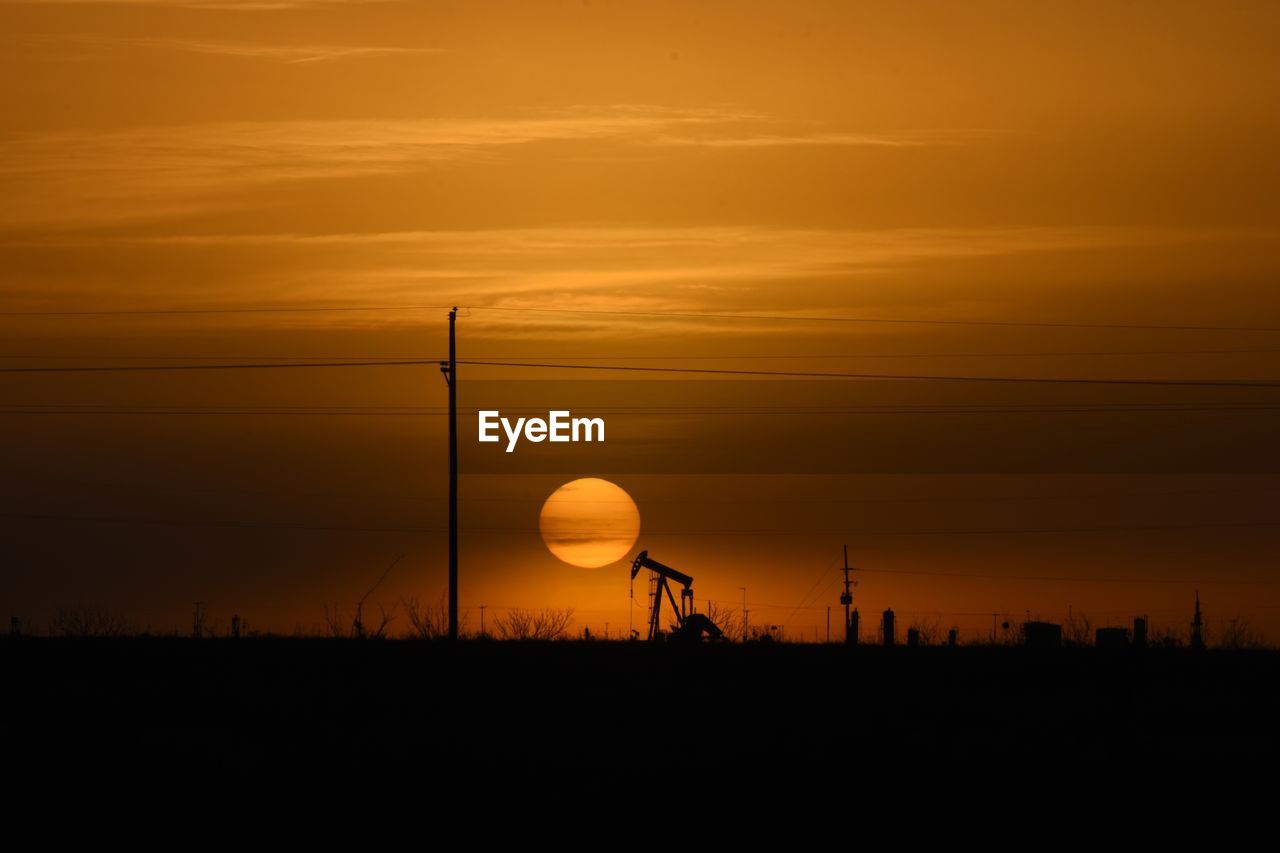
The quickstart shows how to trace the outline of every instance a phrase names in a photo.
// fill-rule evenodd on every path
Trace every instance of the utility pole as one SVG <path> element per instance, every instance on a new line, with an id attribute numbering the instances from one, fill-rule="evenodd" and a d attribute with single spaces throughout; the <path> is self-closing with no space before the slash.
<path id="1" fill-rule="evenodd" d="M 480 635 L 481 637 L 485 636 L 484 621 L 484 615 L 487 605 L 479 605 L 480 615 Z"/>
<path id="2" fill-rule="evenodd" d="M 449 426 L 449 556 L 448 597 L 449 641 L 456 641 L 458 637 L 458 608 L 457 585 L 458 558 L 457 489 L 458 461 L 457 441 L 456 366 L 456 324 L 457 306 L 449 312 L 449 357 L 447 362 L 442 362 L 440 367 L 448 386 Z"/>
<path id="3" fill-rule="evenodd" d="M 830 643 L 830 606 L 828 605 L 826 609 L 826 635 L 825 642 Z"/>
<path id="4" fill-rule="evenodd" d="M 749 638 L 748 621 L 749 612 L 747 608 L 746 591 L 746 587 L 739 587 L 743 595 L 743 621 L 742 642 L 747 642 Z"/>
<path id="5" fill-rule="evenodd" d="M 193 616 L 193 637 L 200 638 L 204 635 L 204 625 L 205 617 L 204 602 L 200 601 L 193 602 L 194 607 Z"/>
<path id="6" fill-rule="evenodd" d="M 853 600 L 851 589 L 857 582 L 851 581 L 849 573 L 852 570 L 848 563 L 848 550 L 847 543 L 844 547 L 844 562 L 843 566 L 844 578 L 844 591 L 841 595 L 840 601 L 844 608 L 845 626 L 845 645 L 851 645 L 857 642 L 855 621 L 851 615 L 850 610 Z"/>

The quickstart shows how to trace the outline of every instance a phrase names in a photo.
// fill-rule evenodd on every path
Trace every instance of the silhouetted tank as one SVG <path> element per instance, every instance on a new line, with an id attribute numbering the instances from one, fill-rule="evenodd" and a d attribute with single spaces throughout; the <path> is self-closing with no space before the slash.
<path id="1" fill-rule="evenodd" d="M 1129 647 L 1129 629 L 1118 627 L 1097 628 L 1095 635 L 1095 646 L 1100 649 L 1124 649 Z"/>
<path id="2" fill-rule="evenodd" d="M 1039 649 L 1058 648 L 1062 645 L 1062 626 L 1059 624 L 1040 621 L 1030 621 L 1023 624 L 1023 636 L 1026 647 Z"/>

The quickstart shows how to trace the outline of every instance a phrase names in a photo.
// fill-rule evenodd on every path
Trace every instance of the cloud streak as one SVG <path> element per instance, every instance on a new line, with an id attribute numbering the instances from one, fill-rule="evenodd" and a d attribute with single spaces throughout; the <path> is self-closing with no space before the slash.
<path id="1" fill-rule="evenodd" d="M 351 5 L 364 5 L 389 2 L 393 0 L 0 0 L 0 4 L 7 3 L 14 5 L 40 5 L 151 6 L 190 8 L 232 11 L 273 11 L 312 7 Z"/>
<path id="2" fill-rule="evenodd" d="M 907 282 L 920 271 L 995 257 L 1105 249 L 1131 250 L 1196 242 L 1262 239 L 1275 235 L 1224 230 L 1089 227 L 880 229 L 801 229 L 761 227 L 591 227 L 351 234 L 229 234 L 225 235 L 79 238 L 59 245 L 82 256 L 97 280 L 78 275 L 76 304 L 94 304 L 126 279 L 138 306 L 185 306 L 166 277 L 150 288 L 131 265 L 156 257 L 179 263 L 188 278 L 199 277 L 199 308 L 263 304 L 263 293 L 278 305 L 407 305 L 458 302 L 497 307 L 556 307 L 589 310 L 847 313 L 858 311 L 936 317 L 958 307 L 941 304 L 930 289 L 927 300 L 890 282 Z M 515 337 L 556 329 L 579 330 L 597 325 L 593 318 L 541 315 L 531 324 L 528 316 L 485 313 L 475 322 L 507 330 Z M 418 322 L 414 313 L 343 316 L 344 323 L 381 325 Z M 17 301 L 34 309 L 53 310 L 52 293 L 31 291 Z M 272 322 L 304 324 L 334 320 L 333 317 L 273 317 Z M 646 325 L 646 319 L 615 318 L 612 328 Z M 708 324 L 689 318 L 681 327 L 704 328 Z M 978 316 L 992 314 L 990 306 L 977 306 Z"/>
<path id="3" fill-rule="evenodd" d="M 357 119 L 224 122 L 129 128 L 86 135 L 82 132 L 15 133 L 0 139 L 0 179 L 13 203 L 0 212 L 0 227 L 80 227 L 162 219 L 234 207 L 233 195 L 272 183 L 406 173 L 451 162 L 499 158 L 503 149 L 538 143 L 588 143 L 613 145 L 616 153 L 691 147 L 751 149 L 810 145 L 904 149 L 960 144 L 990 136 L 994 131 L 927 131 L 882 135 L 817 131 L 810 134 L 759 133 L 771 120 L 756 113 L 730 108 L 679 109 L 640 105 L 567 108 L 518 118 Z M 329 46 L 298 47 L 145 39 L 135 43 L 290 62 L 317 62 L 402 49 Z"/>
<path id="4" fill-rule="evenodd" d="M 948 145 L 961 145 L 969 142 L 1006 135 L 1009 131 L 972 129 L 935 130 L 878 134 L 856 133 L 815 132 L 810 134 L 766 134 L 747 136 L 718 137 L 664 136 L 655 141 L 661 144 L 677 146 L 695 146 L 719 148 L 761 148 L 807 146 L 848 147 L 918 148 Z"/>
<path id="5" fill-rule="evenodd" d="M 277 182 L 396 173 L 478 156 L 483 152 L 532 143 L 615 140 L 638 144 L 672 127 L 728 123 L 753 116 L 724 110 L 674 110 L 624 105 L 603 108 L 566 110 L 545 116 L 514 119 L 452 119 L 229 122 L 134 128 L 87 135 L 79 132 L 16 133 L 0 141 L 0 178 L 14 203 L 0 213 L 0 227 L 27 224 L 97 224 L 157 218 L 217 208 L 230 194 L 249 187 Z"/>
<path id="6" fill-rule="evenodd" d="M 318 63 L 336 60 L 398 56 L 426 55 L 445 52 L 438 48 L 416 47 L 316 44 L 276 44 L 257 42 L 168 38 L 133 38 L 81 35 L 38 37 L 40 43 L 54 42 L 85 46 L 104 51 L 100 56 L 87 58 L 108 58 L 112 51 L 123 49 L 138 49 L 183 52 L 201 55 L 264 60 L 290 64 Z"/>

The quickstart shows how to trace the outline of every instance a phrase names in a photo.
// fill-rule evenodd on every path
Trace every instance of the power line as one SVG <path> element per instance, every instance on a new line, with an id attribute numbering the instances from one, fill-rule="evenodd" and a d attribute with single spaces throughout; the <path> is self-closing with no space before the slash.
<path id="1" fill-rule="evenodd" d="M 796 611 L 803 609 L 828 573 L 828 569 L 823 568 L 792 611 L 787 618 L 790 619 L 794 616 Z"/>
<path id="2" fill-rule="evenodd" d="M 770 496 L 743 499 L 646 497 L 639 501 L 560 498 L 560 502 L 574 504 L 612 504 L 741 505 L 812 504 L 823 505 L 908 504 L 1061 501 L 1100 501 L 1119 498 L 1160 498 L 1208 495 L 1248 495 L 1280 493 L 1280 486 L 1255 485 L 1241 487 L 1069 494 L 1011 495 L 966 494 L 923 497 L 917 495 L 855 498 L 777 497 L 771 491 Z M 52 483 L 60 486 L 111 490 L 115 493 L 152 495 L 159 492 L 204 495 L 246 495 L 264 497 L 342 498 L 361 501 L 381 500 L 404 501 L 443 501 L 437 496 L 372 494 L 360 492 L 317 492 L 271 489 L 190 488 L 154 486 L 149 490 L 122 487 L 121 481 L 92 481 L 77 479 L 55 478 Z M 519 497 L 461 497 L 460 501 L 468 503 L 540 503 L 546 499 L 546 493 Z M 37 478 L 44 484 L 51 484 L 47 473 L 11 469 L 3 472 L 11 484 L 16 477 Z"/>
<path id="3" fill-rule="evenodd" d="M 791 621 L 797 611 L 808 609 L 812 608 L 817 602 L 823 599 L 840 579 L 839 574 L 832 572 L 827 583 L 822 589 L 815 592 L 810 592 L 792 612 L 788 615 L 787 619 Z"/>
<path id="4" fill-rule="evenodd" d="M 1182 411 L 1189 407 L 1209 410 L 1266 409 L 1276 407 L 1280 403 L 1186 402 L 1121 403 L 1092 402 L 1072 403 L 918 403 L 871 404 L 803 403 L 773 404 L 769 403 L 683 404 L 660 403 L 646 404 L 612 404 L 592 408 L 593 412 L 609 414 L 628 414 L 649 412 L 702 414 L 720 412 L 732 415 L 755 412 L 778 412 L 792 414 L 863 412 L 873 413 L 890 412 L 975 411 L 1005 413 L 1009 411 L 1050 412 L 1079 409 L 1108 411 L 1163 410 Z M 419 414 L 447 414 L 447 408 L 438 406 L 349 403 L 300 404 L 188 403 L 140 403 L 127 406 L 132 411 L 164 410 L 178 408 L 197 410 L 332 410 L 409 412 Z M 117 403 L 27 401 L 0 403 L 0 408 L 29 408 L 110 410 L 124 408 Z M 502 410 L 512 414 L 546 414 L 547 408 L 523 406 Z M 472 415 L 487 410 L 478 406 L 458 408 L 458 413 Z"/>
<path id="5" fill-rule="evenodd" d="M 1091 583 L 1182 584 L 1263 585 L 1280 584 L 1280 579 L 1259 579 L 1253 580 L 1231 579 L 1218 579 L 1206 580 L 1202 578 L 1190 580 L 1144 577 L 1140 578 L 1049 576 L 1018 575 L 987 573 L 943 572 L 914 570 L 860 569 L 864 571 L 888 575 L 914 575 L 934 577 L 972 579 Z"/>
<path id="6" fill-rule="evenodd" d="M 87 373 L 110 372 L 156 372 L 218 370 L 277 369 L 332 368 L 390 366 L 414 366 L 439 363 L 431 360 L 408 359 L 404 360 L 297 362 L 248 362 L 221 364 L 217 363 L 166 365 L 137 365 L 33 367 L 0 367 L 0 373 L 12 374 L 27 373 Z"/>
<path id="7" fill-rule="evenodd" d="M 556 359 L 572 361 L 661 361 L 684 360 L 714 361 L 727 360 L 805 360 L 925 358 L 974 358 L 1119 356 L 1280 354 L 1280 349 L 1264 348 L 1233 348 L 1227 349 L 1103 350 L 1042 351 L 822 353 L 800 354 L 795 353 L 709 354 L 670 353 L 662 355 L 503 355 L 471 356 L 476 361 L 528 360 L 541 361 Z M 316 360 L 369 361 L 442 360 L 440 356 L 416 355 L 316 355 L 302 356 L 210 354 L 203 355 L 99 354 L 23 354 L 0 354 L 0 359 L 29 360 L 41 359 L 60 360 L 212 361 L 217 360 L 262 361 L 309 361 Z"/>
<path id="8" fill-rule="evenodd" d="M 967 352 L 893 352 L 847 353 L 728 354 L 724 355 L 693 354 L 568 356 L 564 355 L 530 356 L 472 356 L 477 359 L 494 360 L 538 360 L 553 359 L 576 360 L 701 360 L 810 359 L 909 358 L 1024 357 L 1158 355 L 1271 354 L 1280 353 L 1280 349 L 1264 348 L 1233 348 L 1225 349 L 1132 350 L 1011 351 Z"/>
<path id="9" fill-rule="evenodd" d="M 798 536 L 836 534 L 867 536 L 996 535 L 1143 532 L 1213 529 L 1263 529 L 1280 527 L 1280 521 L 1257 521 L 1253 522 L 1218 522 L 1068 527 L 878 529 L 847 528 L 711 529 L 654 530 L 647 533 L 654 536 Z M 351 532 L 434 533 L 444 532 L 444 528 L 417 526 L 372 526 L 230 520 L 153 518 L 13 512 L 0 512 L 0 518 L 34 521 L 56 521 L 135 525 L 233 527 Z M 471 533 L 542 533 L 538 528 L 492 527 L 465 528 Z M 555 532 L 570 535 L 601 535 L 601 529 L 566 529 Z"/>
<path id="10" fill-rule="evenodd" d="M 460 361 L 459 363 L 488 366 L 657 373 L 756 376 L 827 379 L 930 381 L 1000 383 L 1134 385 L 1197 387 L 1280 388 L 1280 381 L 1222 380 L 1184 380 L 1034 377 L 1017 377 L 905 374 L 839 373 L 796 371 L 664 367 L 624 365 L 586 365 L 582 364 L 478 361 Z"/>
<path id="11" fill-rule="evenodd" d="M 515 313 L 538 313 L 593 316 L 620 316 L 681 319 L 708 319 L 747 322 L 831 323 L 1088 329 L 1247 332 L 1280 332 L 1280 327 L 1175 324 L 1102 323 L 1041 321 L 955 320 L 891 317 L 787 315 L 781 314 L 746 314 L 682 311 L 652 311 L 499 306 L 466 306 L 467 310 Z M 93 317 L 116 316 L 214 315 L 301 313 L 345 313 L 437 310 L 448 309 L 450 305 L 368 305 L 364 306 L 326 306 L 322 307 L 286 306 L 220 308 L 158 308 L 144 309 L 0 311 L 0 316 L 17 317 Z"/>
<path id="12" fill-rule="evenodd" d="M 1111 407 L 1095 406 L 1040 408 L 873 409 L 800 411 L 778 410 L 753 411 L 697 410 L 637 410 L 619 411 L 592 409 L 594 415 L 629 415 L 638 417 L 767 416 L 882 416 L 1026 414 L 1193 413 L 1279 411 L 1280 405 L 1219 405 L 1209 406 Z M 344 409 L 274 409 L 262 407 L 250 409 L 170 408 L 26 407 L 0 407 L 0 415 L 33 416 L 158 416 L 365 417 L 448 417 L 446 412 Z M 545 413 L 545 410 L 529 410 L 526 414 Z"/>
<path id="13" fill-rule="evenodd" d="M 1120 378 L 1014 377 L 992 376 L 860 373 L 638 366 L 632 365 L 595 365 L 537 362 L 511 362 L 458 360 L 459 364 L 478 366 L 678 374 L 756 376 L 787 378 L 964 382 L 980 383 L 1195 387 L 1280 388 L 1280 381 Z M 346 361 L 278 363 L 248 362 L 227 364 L 133 365 L 54 367 L 0 367 L 2 374 L 35 374 L 125 372 L 155 372 L 256 369 L 266 370 L 387 366 L 415 366 L 439 363 L 431 360 L 399 360 L 395 361 Z"/>
<path id="14" fill-rule="evenodd" d="M 273 307 L 201 308 L 112 309 L 96 310 L 40 310 L 26 311 L 16 310 L 0 311 L 0 316 L 15 317 L 90 317 L 115 316 L 209 315 L 304 313 L 374 312 L 432 310 L 449 309 L 449 305 L 400 305 L 396 306 L 340 306 L 318 307 L 285 306 Z"/>
<path id="15" fill-rule="evenodd" d="M 700 312 L 603 310 L 525 307 L 470 306 L 470 310 L 487 311 L 547 313 L 664 318 L 714 319 L 745 321 L 767 321 L 833 323 L 964 326 L 1139 330 L 1280 332 L 1280 327 L 1259 327 L 1118 323 L 1085 323 L 1037 321 L 953 320 L 848 316 L 809 316 L 762 314 L 744 314 Z"/>

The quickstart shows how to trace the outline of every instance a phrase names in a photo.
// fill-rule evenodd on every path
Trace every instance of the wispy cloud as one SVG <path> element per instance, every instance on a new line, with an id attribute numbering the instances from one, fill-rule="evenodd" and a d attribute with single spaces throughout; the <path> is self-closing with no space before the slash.
<path id="1" fill-rule="evenodd" d="M 943 301 L 956 297 L 948 288 L 919 290 L 914 278 L 942 263 L 952 272 L 983 259 L 1048 252 L 1143 249 L 1196 242 L 1273 239 L 1275 235 L 1208 229 L 1085 227 L 870 229 L 798 229 L 759 227 L 599 227 L 332 234 L 233 234 L 200 236 L 84 237 L 58 244 L 84 258 L 94 280 L 77 275 L 78 304 L 92 304 L 127 280 L 132 299 L 139 305 L 182 305 L 167 279 L 149 288 L 132 264 L 145 266 L 148 256 L 180 260 L 186 278 L 200 281 L 189 291 L 201 307 L 263 304 L 265 293 L 279 305 L 399 305 L 460 303 L 517 309 L 553 306 L 580 310 L 832 314 L 858 311 L 932 317 L 996 316 L 990 306 L 959 306 Z M 487 313 L 475 322 L 506 328 L 516 337 L 555 328 L 579 330 L 596 326 L 599 318 L 551 315 Z M 343 322 L 384 324 L 417 321 L 415 314 L 384 313 L 347 316 Z M 59 286 L 60 296 L 32 291 L 19 301 L 44 308 L 70 295 Z M 651 322 L 641 318 L 618 318 L 614 328 Z M 317 317 L 287 317 L 271 322 L 314 323 Z M 681 322 L 690 329 L 708 328 L 708 324 L 691 317 Z"/>
<path id="2" fill-rule="evenodd" d="M 70 35 L 27 37 L 36 39 L 41 43 L 59 42 L 100 52 L 102 57 L 114 56 L 114 52 L 121 49 L 137 49 L 184 52 L 205 55 L 266 60 L 291 64 L 323 62 L 332 60 L 441 53 L 442 49 L 423 47 L 312 44 L 293 44 L 216 40 L 200 40 L 169 38 L 121 37 L 69 34 Z"/>
<path id="3" fill-rule="evenodd" d="M 523 117 L 494 119 L 474 118 L 322 120 L 225 122 L 132 128 L 88 134 L 80 132 L 15 133 L 0 139 L 0 178 L 14 203 L 0 211 L 0 227 L 55 225 L 70 227 L 156 219 L 225 208 L 235 193 L 271 183 L 409 172 L 452 161 L 495 158 L 503 148 L 546 142 L 611 142 L 616 152 L 691 146 L 718 148 L 755 148 L 794 145 L 880 146 L 908 150 L 935 145 L 955 145 L 990 136 L 994 131 L 926 131 L 881 135 L 830 131 L 802 126 L 804 132 L 770 133 L 769 127 L 780 123 L 758 113 L 727 107 L 677 109 L 642 104 L 566 108 Z M 298 62 L 310 62 L 393 49 L 331 46 L 290 47 L 147 39 L 139 43 Z"/>
<path id="4" fill-rule="evenodd" d="M 388 2 L 393 0 L 0 0 L 0 4 L 29 5 L 115 5 L 180 7 L 214 9 L 234 11 L 267 11 L 320 6 L 357 5 Z"/>
<path id="5" fill-rule="evenodd" d="M 304 288 L 317 287 L 329 295 L 351 286 L 350 297 L 394 302 L 419 299 L 424 290 L 467 294 L 478 303 L 511 307 L 546 306 L 648 310 L 700 310 L 723 303 L 727 294 L 739 305 L 750 301 L 749 293 L 767 294 L 759 307 L 777 311 L 776 294 L 786 291 L 802 313 L 836 307 L 811 303 L 812 295 L 859 281 L 883 280 L 930 264 L 1034 253 L 1146 247 L 1193 241 L 1239 239 L 1238 231 L 1111 227 L 806 229 L 759 227 L 635 228 L 567 228 L 276 237 L 275 249 L 304 255 L 322 245 L 330 249 L 327 271 L 307 271 Z M 263 246 L 267 235 L 229 236 L 223 246 L 246 240 Z M 349 257 L 350 268 L 338 259 Z"/>
<path id="6" fill-rule="evenodd" d="M 136 128 L 91 134 L 64 132 L 17 133 L 0 140 L 0 176 L 13 202 L 0 213 L 0 226 L 41 223 L 71 225 L 154 218 L 217 207 L 231 192 L 273 182 L 393 173 L 476 156 L 483 151 L 537 142 L 621 139 L 635 144 L 673 128 L 741 121 L 755 116 L 721 109 L 673 109 L 622 105 L 564 110 L 549 115 L 507 119 L 458 119 L 229 122 Z"/>
<path id="7" fill-rule="evenodd" d="M 959 145 L 978 140 L 1006 135 L 1009 131 L 973 129 L 939 129 L 925 131 L 873 133 L 849 133 L 816 131 L 805 134 L 764 134 L 736 136 L 705 137 L 666 135 L 654 140 L 660 144 L 728 148 L 757 148 L 803 146 L 815 146 L 915 148 L 949 145 Z"/>

